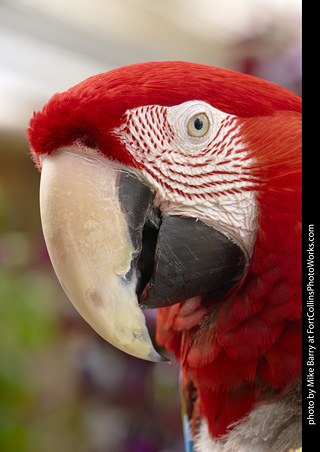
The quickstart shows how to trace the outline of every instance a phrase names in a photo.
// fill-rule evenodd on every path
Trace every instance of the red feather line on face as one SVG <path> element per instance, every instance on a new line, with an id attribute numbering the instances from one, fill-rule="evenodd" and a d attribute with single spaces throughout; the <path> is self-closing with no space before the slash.
<path id="1" fill-rule="evenodd" d="M 226 70 L 182 62 L 166 62 L 133 65 L 92 77 L 67 91 L 54 96 L 41 112 L 35 113 L 28 131 L 29 140 L 35 162 L 40 165 L 39 156 L 80 139 L 109 157 L 130 166 L 139 167 L 131 154 L 111 131 L 125 123 L 125 111 L 149 105 L 172 106 L 191 100 L 201 100 L 226 113 L 237 116 L 242 133 L 241 139 L 254 157 L 253 174 L 260 182 L 258 201 L 260 210 L 258 234 L 249 270 L 240 285 L 221 301 L 209 295 L 159 310 L 157 340 L 180 358 L 185 376 L 184 385 L 185 394 L 193 398 L 196 389 L 199 402 L 190 410 L 196 423 L 199 414 L 207 417 L 211 434 L 222 435 L 229 424 L 245 414 L 259 396 L 269 392 L 281 393 L 285 385 L 299 377 L 301 370 L 300 330 L 301 314 L 301 179 L 300 121 L 301 99 L 282 88 L 252 77 Z M 157 131 L 161 142 L 161 132 Z"/>
<path id="2" fill-rule="evenodd" d="M 150 178 L 165 190 L 173 193 L 182 198 L 186 197 L 196 203 L 202 200 L 207 200 L 232 193 L 255 189 L 259 182 L 252 174 L 251 169 L 243 167 L 243 163 L 246 159 L 247 149 L 240 148 L 243 152 L 235 152 L 234 143 L 239 143 L 239 139 L 242 135 L 239 130 L 238 119 L 231 116 L 227 116 L 215 136 L 203 149 L 199 149 L 194 153 L 190 152 L 190 148 L 176 147 L 175 142 L 176 136 L 167 118 L 168 107 L 149 106 L 131 110 L 126 114 L 125 123 L 114 132 L 126 143 L 126 147 L 135 159 L 137 166 L 144 169 Z M 223 165 L 228 165 L 228 169 L 223 169 Z"/>
<path id="3" fill-rule="evenodd" d="M 260 182 L 252 175 L 252 171 L 243 167 L 243 163 L 248 150 L 241 147 L 241 151 L 234 152 L 242 135 L 239 129 L 238 118 L 230 116 L 223 120 L 221 126 L 211 141 L 202 149 L 193 154 L 188 150 L 182 148 L 176 149 L 174 143 L 175 135 L 167 119 L 167 107 L 152 106 L 143 108 L 131 110 L 128 114 L 123 128 L 130 151 L 134 156 L 139 167 L 143 168 L 152 175 L 153 179 L 170 191 L 186 196 L 190 199 L 195 198 L 204 200 L 245 190 L 253 190 Z M 228 169 L 223 170 L 223 166 L 228 164 Z M 233 180 L 228 180 L 227 176 L 233 176 Z M 236 188 L 235 184 L 241 184 L 241 188 Z M 217 175 L 222 176 L 218 181 Z M 187 175 L 184 171 L 188 168 Z"/>

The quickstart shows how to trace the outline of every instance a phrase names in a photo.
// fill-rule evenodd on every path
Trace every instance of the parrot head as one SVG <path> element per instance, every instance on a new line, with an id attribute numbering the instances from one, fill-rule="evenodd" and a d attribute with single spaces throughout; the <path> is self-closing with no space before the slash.
<path id="1" fill-rule="evenodd" d="M 257 365 L 253 366 L 280 336 L 285 323 L 296 318 L 296 303 L 281 311 L 274 299 L 266 312 L 262 299 L 274 284 L 270 282 L 278 270 L 286 273 L 282 248 L 296 244 L 299 225 L 299 154 L 297 150 L 301 103 L 298 97 L 282 88 L 256 78 L 228 70 L 181 62 L 163 62 L 131 65 L 92 77 L 62 93 L 55 94 L 40 112 L 34 113 L 27 133 L 33 158 L 41 173 L 40 208 L 44 237 L 55 272 L 66 294 L 79 312 L 102 337 L 119 349 L 140 358 L 155 361 L 165 360 L 154 348 L 146 326 L 143 309 L 160 308 L 159 338 L 185 365 L 193 368 L 193 381 L 197 379 L 214 354 L 225 353 L 234 360 L 245 359 L 248 366 L 236 374 L 248 382 L 257 374 Z M 183 330 L 195 332 L 187 348 L 190 353 L 203 341 L 203 356 L 197 361 L 194 354 L 180 351 Z M 268 335 L 264 331 L 250 335 L 250 321 L 264 311 L 264 322 L 271 326 Z M 210 357 L 206 354 L 208 325 L 215 325 Z M 269 370 L 264 371 L 265 380 L 273 381 Z M 281 259 L 271 243 L 279 243 Z M 180 322 L 171 323 L 180 308 Z M 273 262 L 267 252 L 269 245 L 274 253 Z M 258 352 L 249 351 L 253 341 Z M 245 289 L 248 297 L 240 297 Z M 179 352 L 174 348 L 180 340 Z"/>

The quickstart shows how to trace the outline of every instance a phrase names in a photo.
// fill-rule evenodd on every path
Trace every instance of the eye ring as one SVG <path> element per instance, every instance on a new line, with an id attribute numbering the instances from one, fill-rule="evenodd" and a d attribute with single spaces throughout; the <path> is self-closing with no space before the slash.
<path id="1" fill-rule="evenodd" d="M 188 131 L 188 134 L 194 137 L 201 137 L 205 135 L 209 129 L 210 123 L 208 116 L 204 113 L 198 113 L 191 118 L 189 119 L 187 127 Z"/>

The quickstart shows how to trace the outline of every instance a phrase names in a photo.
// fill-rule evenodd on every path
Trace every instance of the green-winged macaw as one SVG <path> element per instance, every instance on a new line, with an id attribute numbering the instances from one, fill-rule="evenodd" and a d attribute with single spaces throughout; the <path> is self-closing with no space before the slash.
<path id="1" fill-rule="evenodd" d="M 284 452 L 301 447 L 301 99 L 285 89 L 257 78 L 228 70 L 183 62 L 161 62 L 131 65 L 92 77 L 65 92 L 56 94 L 31 120 L 28 135 L 32 155 L 41 173 L 40 204 L 43 232 L 54 269 L 66 294 L 80 313 L 101 336 L 124 352 L 152 361 L 166 361 L 155 349 L 149 336 L 142 309 L 158 308 L 156 340 L 181 362 L 183 403 L 190 436 L 189 447 L 199 452 Z"/>

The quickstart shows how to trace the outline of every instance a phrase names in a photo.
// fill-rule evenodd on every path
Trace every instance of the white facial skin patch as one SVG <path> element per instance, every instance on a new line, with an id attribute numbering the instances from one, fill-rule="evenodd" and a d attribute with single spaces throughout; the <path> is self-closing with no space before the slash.
<path id="1" fill-rule="evenodd" d="M 251 171 L 252 160 L 246 144 L 243 139 L 237 117 L 223 112 L 202 101 L 190 101 L 171 107 L 152 105 L 126 111 L 126 123 L 112 131 L 124 144 L 142 169 L 142 174 L 156 190 L 156 202 L 163 215 L 178 215 L 196 218 L 216 228 L 237 242 L 250 258 L 252 253 L 256 237 L 258 209 L 256 198 L 256 191 L 258 183 Z"/>

